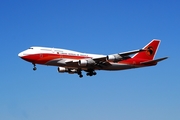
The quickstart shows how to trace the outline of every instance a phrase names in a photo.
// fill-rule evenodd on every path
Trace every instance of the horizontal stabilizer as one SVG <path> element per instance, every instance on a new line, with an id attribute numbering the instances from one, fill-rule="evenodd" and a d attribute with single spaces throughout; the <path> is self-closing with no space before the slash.
<path id="1" fill-rule="evenodd" d="M 165 58 L 161 58 L 154 60 L 153 60 L 142 62 L 140 63 L 145 65 L 152 64 L 156 64 L 161 61 L 167 59 L 169 57 L 163 57 Z"/>

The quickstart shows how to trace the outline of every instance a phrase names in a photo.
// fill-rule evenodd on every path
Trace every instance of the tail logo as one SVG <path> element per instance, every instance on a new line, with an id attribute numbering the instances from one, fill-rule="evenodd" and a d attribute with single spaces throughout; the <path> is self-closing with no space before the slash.
<path id="1" fill-rule="evenodd" d="M 147 51 L 146 51 L 148 55 L 153 55 L 154 53 L 153 47 L 149 46 L 147 49 Z"/>

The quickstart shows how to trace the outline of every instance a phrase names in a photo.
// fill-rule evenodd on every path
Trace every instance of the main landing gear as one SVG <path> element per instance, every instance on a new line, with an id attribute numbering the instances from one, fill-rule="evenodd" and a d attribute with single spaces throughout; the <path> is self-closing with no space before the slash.
<path id="1" fill-rule="evenodd" d="M 98 74 L 92 69 L 91 69 L 87 71 L 86 75 L 88 76 L 92 76 Z"/>
<path id="2" fill-rule="evenodd" d="M 92 76 L 98 74 L 94 71 L 93 72 L 89 72 L 85 74 L 88 76 Z"/>
<path id="3" fill-rule="evenodd" d="M 81 70 L 78 70 L 77 74 L 78 74 L 81 79 L 83 77 L 82 72 Z"/>
<path id="4" fill-rule="evenodd" d="M 34 71 L 37 70 L 36 65 L 37 64 L 32 63 L 34 67 L 33 68 Z"/>
<path id="5" fill-rule="evenodd" d="M 86 75 L 88 76 L 92 76 L 98 74 L 92 69 L 90 69 L 85 72 L 87 72 Z M 77 73 L 81 79 L 83 77 L 82 72 L 82 70 L 78 70 Z"/>

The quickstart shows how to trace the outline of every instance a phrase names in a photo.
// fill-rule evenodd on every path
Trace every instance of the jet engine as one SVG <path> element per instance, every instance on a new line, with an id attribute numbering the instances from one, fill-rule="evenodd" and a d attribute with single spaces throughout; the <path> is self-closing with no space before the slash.
<path id="1" fill-rule="evenodd" d="M 105 58 L 109 61 L 112 62 L 117 62 L 123 60 L 123 57 L 121 55 L 117 54 L 112 54 L 114 55 L 109 55 Z"/>
<path id="2" fill-rule="evenodd" d="M 77 73 L 77 70 L 75 69 L 71 69 L 63 67 L 58 67 L 58 72 L 61 73 L 68 72 L 66 73 L 72 74 Z"/>
<path id="3" fill-rule="evenodd" d="M 58 67 L 58 72 L 61 73 L 68 72 L 68 69 L 64 67 Z"/>
<path id="4" fill-rule="evenodd" d="M 84 60 L 79 60 L 78 65 L 81 66 L 88 66 L 95 65 L 95 61 L 92 59 L 82 59 Z"/>

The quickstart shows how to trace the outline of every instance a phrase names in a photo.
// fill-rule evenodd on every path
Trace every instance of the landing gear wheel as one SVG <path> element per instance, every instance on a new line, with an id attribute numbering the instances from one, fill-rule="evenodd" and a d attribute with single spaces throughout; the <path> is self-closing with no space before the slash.
<path id="1" fill-rule="evenodd" d="M 35 66 L 33 69 L 34 71 L 38 69 L 36 68 Z"/>
<path id="2" fill-rule="evenodd" d="M 98 74 L 93 70 L 89 71 L 87 71 L 86 75 L 88 76 L 92 76 Z"/>
<path id="3" fill-rule="evenodd" d="M 32 63 L 34 67 L 33 69 L 34 71 L 37 70 L 36 65 L 37 64 Z"/>
<path id="4" fill-rule="evenodd" d="M 93 74 L 88 72 L 88 73 L 85 74 L 88 76 L 93 76 Z"/>
<path id="5" fill-rule="evenodd" d="M 96 75 L 98 73 L 94 72 L 93 71 L 93 75 Z"/>
<path id="6" fill-rule="evenodd" d="M 88 76 L 91 74 L 87 73 L 85 74 Z"/>
<path id="7" fill-rule="evenodd" d="M 78 76 L 81 78 L 84 76 L 82 74 Z"/>
<path id="8" fill-rule="evenodd" d="M 78 68 L 77 73 L 81 79 L 83 77 L 82 72 L 82 71 L 83 70 L 79 69 Z"/>

